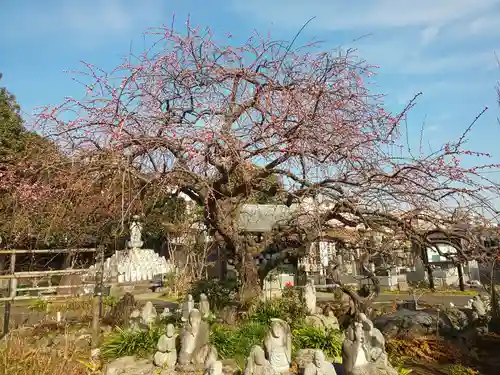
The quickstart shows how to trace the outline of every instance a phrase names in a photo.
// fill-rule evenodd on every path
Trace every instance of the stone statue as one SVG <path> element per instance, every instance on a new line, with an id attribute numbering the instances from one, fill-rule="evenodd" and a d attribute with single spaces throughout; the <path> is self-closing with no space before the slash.
<path id="1" fill-rule="evenodd" d="M 135 309 L 130 313 L 129 320 L 129 329 L 133 331 L 137 331 L 141 329 L 140 325 L 141 319 L 141 313 L 139 310 Z"/>
<path id="2" fill-rule="evenodd" d="M 272 367 L 279 373 L 288 372 L 291 364 L 291 331 L 289 326 L 284 320 L 274 318 L 276 319 L 271 319 L 271 326 L 264 341 L 264 345 L 267 356 Z"/>
<path id="3" fill-rule="evenodd" d="M 130 226 L 130 235 L 129 248 L 135 249 L 139 249 L 143 246 L 142 235 L 142 224 L 138 221 L 139 217 L 138 216 L 134 216 L 132 222 Z"/>
<path id="4" fill-rule="evenodd" d="M 385 342 L 384 338 L 379 336 L 380 331 L 374 329 L 371 321 L 363 314 L 359 314 L 347 329 L 342 348 L 342 360 L 344 375 L 397 375 L 397 371 L 391 366 L 387 360 L 387 354 L 383 345 Z"/>
<path id="5" fill-rule="evenodd" d="M 478 295 L 477 295 L 473 297 L 471 305 L 473 312 L 473 316 L 474 320 L 480 319 L 484 319 L 487 315 L 486 310 L 484 303 Z"/>
<path id="6" fill-rule="evenodd" d="M 242 375 L 277 375 L 277 373 L 268 360 L 266 359 L 264 350 L 260 346 L 256 345 L 252 347 L 252 348 L 249 356 L 246 361 L 244 370 Z"/>
<path id="7" fill-rule="evenodd" d="M 213 361 L 207 366 L 204 372 L 207 375 L 222 375 L 222 372 L 223 366 L 221 361 Z"/>
<path id="8" fill-rule="evenodd" d="M 374 363 L 380 363 L 385 366 L 388 362 L 387 358 L 387 354 L 385 351 L 385 339 L 382 333 L 378 329 L 374 327 L 373 323 L 364 313 L 360 313 L 359 318 L 363 326 L 364 335 L 365 341 L 365 345 L 368 351 L 369 355 L 368 360 Z"/>
<path id="9" fill-rule="evenodd" d="M 320 350 L 315 350 L 313 357 L 313 361 L 306 366 L 304 370 L 304 375 L 336 375 L 335 369 L 332 363 L 326 361 L 324 353 Z"/>
<path id="10" fill-rule="evenodd" d="M 366 366 L 368 363 L 368 354 L 363 347 L 364 345 L 364 336 L 362 324 L 358 322 L 353 322 L 348 328 L 346 332 L 346 336 L 343 343 L 342 350 L 342 362 L 345 375 L 353 375 L 355 368 Z"/>
<path id="11" fill-rule="evenodd" d="M 217 359 L 217 353 L 214 347 L 209 344 L 209 327 L 207 323 L 203 321 L 200 311 L 197 309 L 192 309 L 189 315 L 187 324 L 183 328 L 180 334 L 180 350 L 178 358 L 179 371 L 186 371 L 203 369 L 207 364 Z"/>
<path id="12" fill-rule="evenodd" d="M 186 298 L 182 305 L 182 318 L 181 318 L 184 322 L 188 321 L 189 316 L 191 311 L 194 307 L 194 302 L 193 298 L 191 294 L 187 294 Z"/>
<path id="13" fill-rule="evenodd" d="M 205 317 L 209 316 L 210 312 L 210 305 L 206 295 L 203 292 L 200 296 L 199 309 L 203 317 Z"/>
<path id="14" fill-rule="evenodd" d="M 176 340 L 177 336 L 175 333 L 175 328 L 172 324 L 168 324 L 166 328 L 165 334 L 161 336 L 157 344 L 157 351 L 154 356 L 154 365 L 164 368 L 172 368 L 175 366 L 177 359 Z"/>
<path id="15" fill-rule="evenodd" d="M 167 307 L 165 307 L 160 315 L 160 318 L 163 319 L 170 317 L 171 315 L 170 309 Z"/>
<path id="16" fill-rule="evenodd" d="M 154 306 L 151 301 L 148 301 L 143 308 L 141 312 L 141 323 L 146 326 L 148 326 L 155 323 L 157 318 L 157 312 Z"/>
<path id="17" fill-rule="evenodd" d="M 304 298 L 306 306 L 307 311 L 309 315 L 313 315 L 316 314 L 316 290 L 314 285 L 314 281 L 311 279 L 309 279 L 304 289 Z"/>

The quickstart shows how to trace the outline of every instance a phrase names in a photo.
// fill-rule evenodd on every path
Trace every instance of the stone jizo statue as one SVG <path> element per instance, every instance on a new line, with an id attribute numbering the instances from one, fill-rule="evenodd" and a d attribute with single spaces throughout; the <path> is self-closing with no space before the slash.
<path id="1" fill-rule="evenodd" d="M 209 316 L 210 312 L 210 305 L 206 295 L 203 292 L 200 296 L 199 308 L 201 313 L 203 317 L 205 317 Z"/>
<path id="2" fill-rule="evenodd" d="M 306 366 L 304 370 L 304 375 L 336 375 L 335 369 L 332 363 L 326 361 L 324 353 L 320 350 L 315 350 L 313 357 L 313 361 Z"/>
<path id="3" fill-rule="evenodd" d="M 291 331 L 289 325 L 284 321 L 280 319 L 271 319 L 271 326 L 267 335 L 264 341 L 264 345 L 267 356 L 272 367 L 279 373 L 284 373 L 289 371 L 291 360 Z"/>
<path id="4" fill-rule="evenodd" d="M 277 375 L 277 373 L 270 363 L 266 358 L 264 350 L 260 346 L 254 345 L 252 349 L 249 356 L 246 361 L 245 367 L 242 375 Z"/>
<path id="5" fill-rule="evenodd" d="M 192 309 L 189 315 L 188 321 L 186 325 L 182 330 L 180 334 L 180 350 L 178 358 L 179 370 L 189 371 L 190 370 L 203 369 L 207 362 L 211 362 L 217 359 L 217 352 L 209 343 L 209 327 L 207 323 L 203 321 L 200 311 L 197 309 Z"/>
<path id="6" fill-rule="evenodd" d="M 151 301 L 148 301 L 143 308 L 141 312 L 141 323 L 146 326 L 148 326 L 155 323 L 158 315 L 156 309 L 152 303 Z"/>
<path id="7" fill-rule="evenodd" d="M 157 344 L 157 351 L 154 356 L 154 365 L 164 368 L 174 368 L 177 360 L 176 340 L 177 336 L 175 333 L 175 328 L 172 324 L 168 324 L 166 328 L 165 334 L 161 336 Z"/>
<path id="8" fill-rule="evenodd" d="M 311 279 L 309 279 L 304 289 L 304 298 L 306 306 L 307 311 L 309 315 L 313 315 L 316 314 L 316 304 L 317 300 L 316 293 L 316 289 L 314 285 L 314 281 Z"/>
<path id="9" fill-rule="evenodd" d="M 133 249 L 138 249 L 142 247 L 143 246 L 142 235 L 142 224 L 138 221 L 139 217 L 134 215 L 132 223 L 130 225 L 130 236 L 129 247 Z"/>
<path id="10" fill-rule="evenodd" d="M 373 322 L 367 318 L 365 314 L 361 313 L 358 315 L 363 326 L 364 339 L 365 341 L 364 343 L 369 355 L 368 358 L 369 361 L 375 363 L 380 363 L 383 365 L 387 365 L 387 354 L 385 351 L 385 339 L 382 333 L 378 329 L 374 327 Z"/>
<path id="11" fill-rule="evenodd" d="M 194 302 L 193 298 L 191 294 L 187 294 L 186 298 L 182 305 L 182 321 L 188 321 L 188 320 L 190 313 L 194 308 Z"/>

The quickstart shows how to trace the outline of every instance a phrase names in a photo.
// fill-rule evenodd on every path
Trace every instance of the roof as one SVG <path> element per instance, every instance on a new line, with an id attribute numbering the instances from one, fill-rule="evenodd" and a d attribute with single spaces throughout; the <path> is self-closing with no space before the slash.
<path id="1" fill-rule="evenodd" d="M 240 210 L 239 221 L 239 229 L 249 232 L 268 232 L 272 230 L 274 226 L 280 222 L 284 222 L 292 217 L 293 213 L 297 211 L 298 208 L 295 204 L 289 207 L 285 205 L 261 204 L 243 204 Z"/>

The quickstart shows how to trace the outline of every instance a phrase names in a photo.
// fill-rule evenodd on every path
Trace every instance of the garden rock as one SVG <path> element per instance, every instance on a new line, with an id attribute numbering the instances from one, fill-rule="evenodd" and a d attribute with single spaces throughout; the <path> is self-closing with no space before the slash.
<path id="1" fill-rule="evenodd" d="M 449 317 L 444 312 L 433 309 L 417 310 L 418 311 L 404 309 L 400 309 L 390 314 L 377 317 L 373 321 L 374 325 L 387 337 L 393 337 L 402 336 L 415 337 L 432 334 L 441 333 L 453 333 L 455 331 Z"/>
<path id="2" fill-rule="evenodd" d="M 120 358 L 106 365 L 103 371 L 104 375 L 151 375 L 159 373 L 152 362 L 148 360 L 139 360 L 131 356 Z"/>

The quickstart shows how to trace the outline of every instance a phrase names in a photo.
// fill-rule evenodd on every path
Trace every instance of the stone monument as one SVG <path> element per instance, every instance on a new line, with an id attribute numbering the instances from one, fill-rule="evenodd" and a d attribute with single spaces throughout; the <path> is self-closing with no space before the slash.
<path id="1" fill-rule="evenodd" d="M 311 279 L 309 279 L 304 289 L 304 299 L 306 306 L 307 311 L 309 315 L 313 315 L 316 314 L 316 303 L 317 299 L 316 294 L 316 289 L 314 285 L 314 281 Z"/>
<path id="2" fill-rule="evenodd" d="M 143 227 L 142 224 L 137 220 L 139 220 L 139 216 L 135 215 L 131 224 L 130 225 L 130 239 L 128 242 L 128 247 L 132 249 L 138 249 L 142 248 L 143 244 L 142 237 L 142 231 Z"/>
<path id="3" fill-rule="evenodd" d="M 278 374 L 266 358 L 265 353 L 261 346 L 256 345 L 252 347 L 252 348 L 249 356 L 246 361 L 244 370 L 242 375 L 276 375 Z"/>
<path id="4" fill-rule="evenodd" d="M 264 347 L 270 363 L 276 372 L 281 373 L 285 373 L 289 371 L 291 360 L 291 331 L 289 325 L 283 320 L 275 318 L 271 320 L 271 325 L 264 341 Z"/>
<path id="5" fill-rule="evenodd" d="M 166 328 L 165 333 L 160 338 L 157 344 L 157 351 L 154 356 L 154 365 L 164 368 L 174 368 L 177 360 L 176 340 L 177 336 L 175 333 L 175 328 L 172 324 L 168 324 Z"/>
<path id="6" fill-rule="evenodd" d="M 312 362 L 306 365 L 303 375 L 337 375 L 334 367 L 332 363 L 326 361 L 324 353 L 320 350 L 315 350 L 314 353 Z"/>

